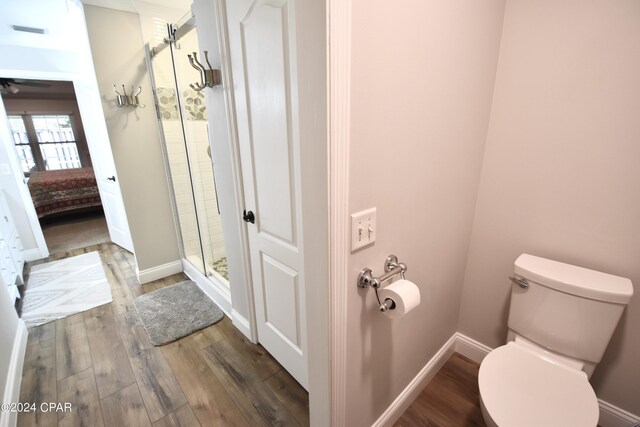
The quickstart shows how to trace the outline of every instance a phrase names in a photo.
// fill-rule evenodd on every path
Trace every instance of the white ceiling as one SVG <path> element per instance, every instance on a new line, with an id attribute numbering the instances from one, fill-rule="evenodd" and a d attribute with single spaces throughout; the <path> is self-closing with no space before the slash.
<path id="1" fill-rule="evenodd" d="M 79 46 L 75 46 L 68 41 L 78 39 L 78 34 L 83 31 L 80 23 L 83 19 L 79 6 L 80 0 L 0 0 L 2 13 L 0 13 L 0 45 L 9 45 L 68 51 L 76 51 Z M 162 15 L 177 19 L 187 13 L 191 7 L 191 0 L 81 0 L 84 4 L 133 12 L 153 15 L 160 11 Z M 36 34 L 14 31 L 12 25 L 40 28 L 45 29 L 45 34 Z"/>
<path id="2" fill-rule="evenodd" d="M 74 22 L 77 11 L 73 0 L 31 0 L 27 3 L 23 0 L 2 0 L 2 12 L 0 16 L 0 44 L 59 50 L 75 50 L 75 46 L 69 46 L 67 41 L 77 39 L 76 34 L 78 30 L 77 25 L 69 25 Z M 12 25 L 41 28 L 45 30 L 45 34 L 36 34 L 14 31 Z"/>
<path id="3" fill-rule="evenodd" d="M 176 10 L 179 11 L 180 15 L 184 14 L 191 9 L 192 0 L 147 0 L 143 1 L 139 0 L 82 0 L 83 4 L 132 12 L 139 13 L 145 13 L 158 7 L 166 9 Z"/>

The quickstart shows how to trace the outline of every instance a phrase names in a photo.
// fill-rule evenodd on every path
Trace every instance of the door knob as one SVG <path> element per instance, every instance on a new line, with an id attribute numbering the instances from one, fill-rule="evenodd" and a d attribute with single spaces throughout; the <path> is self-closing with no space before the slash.
<path id="1" fill-rule="evenodd" d="M 116 180 L 115 176 L 110 176 L 112 177 L 109 177 L 106 179 L 114 182 L 116 182 Z"/>
<path id="2" fill-rule="evenodd" d="M 253 212 L 244 210 L 242 218 L 245 222 L 255 224 L 255 216 Z"/>

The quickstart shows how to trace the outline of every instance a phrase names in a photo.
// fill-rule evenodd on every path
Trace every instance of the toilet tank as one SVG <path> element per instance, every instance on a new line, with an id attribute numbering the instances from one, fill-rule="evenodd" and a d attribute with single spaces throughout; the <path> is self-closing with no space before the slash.
<path id="1" fill-rule="evenodd" d="M 516 260 L 514 266 L 515 279 L 525 279 L 529 286 L 523 287 L 514 282 L 512 286 L 508 326 L 514 332 L 543 347 L 566 356 L 593 363 L 600 361 L 621 316 L 633 293 L 632 282 L 628 279 L 522 253 Z"/>

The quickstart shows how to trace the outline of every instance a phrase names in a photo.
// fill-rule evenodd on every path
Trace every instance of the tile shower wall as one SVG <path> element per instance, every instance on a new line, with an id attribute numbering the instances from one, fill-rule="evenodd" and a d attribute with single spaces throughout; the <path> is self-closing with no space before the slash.
<path id="1" fill-rule="evenodd" d="M 187 137 L 190 141 L 190 150 L 192 171 L 194 178 L 193 183 L 195 192 L 199 195 L 198 200 L 204 204 L 204 218 L 200 215 L 199 220 L 203 231 L 208 229 L 208 238 L 211 239 L 211 244 L 205 244 L 205 257 L 209 266 L 212 261 L 216 261 L 225 256 L 224 245 L 219 210 L 216 197 L 214 177 L 212 171 L 211 160 L 206 150 L 209 148 L 207 122 L 201 119 L 196 121 L 192 121 L 186 126 L 187 132 Z M 198 153 L 194 156 L 193 151 Z"/>
<path id="2" fill-rule="evenodd" d="M 203 238 L 205 257 L 208 265 L 224 257 L 224 242 L 215 191 L 214 177 L 211 173 L 210 159 L 207 154 L 208 142 L 207 122 L 201 120 L 190 124 L 186 127 L 191 149 L 191 166 L 194 179 L 194 191 L 199 195 L 198 199 L 204 206 L 198 218 L 201 228 L 206 234 Z M 187 165 L 183 160 L 184 145 L 180 120 L 171 118 L 162 120 L 165 136 L 167 149 L 174 187 L 175 197 L 185 248 L 185 254 L 191 255 L 199 253 L 199 240 L 195 218 L 189 215 L 192 209 L 193 200 Z M 210 245 L 206 240 L 207 236 L 210 240 Z M 203 210 L 207 215 L 202 215 Z"/>
<path id="3" fill-rule="evenodd" d="M 165 140 L 172 180 L 175 200 L 182 237 L 185 256 L 188 256 L 200 253 L 200 245 L 195 218 L 192 214 L 193 208 L 193 196 L 191 192 L 191 187 L 188 168 L 187 164 L 184 160 L 184 145 L 181 126 L 179 120 L 176 119 L 172 120 L 162 120 L 162 124 L 164 131 Z"/>

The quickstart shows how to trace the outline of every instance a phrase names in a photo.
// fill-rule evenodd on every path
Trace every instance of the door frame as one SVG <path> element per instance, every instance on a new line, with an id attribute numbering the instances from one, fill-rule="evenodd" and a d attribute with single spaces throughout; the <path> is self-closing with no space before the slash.
<path id="1" fill-rule="evenodd" d="M 50 253 L 29 191 L 23 176 L 15 148 L 10 138 L 5 143 L 5 147 L 9 153 L 16 153 L 16 155 L 10 157 L 9 162 L 12 169 L 12 173 L 17 181 L 22 204 L 26 212 L 39 253 L 39 258 L 35 253 L 25 252 L 25 261 L 46 258 Z M 15 78 L 41 80 L 69 81 L 73 83 L 76 100 L 90 92 L 90 87 L 87 91 L 81 90 L 83 82 L 87 78 L 77 73 L 38 71 L 18 71 L 11 69 L 0 69 L 0 75 L 10 78 Z M 99 142 L 95 137 L 95 133 L 100 131 L 86 128 L 83 121 L 86 142 L 91 156 L 92 165 L 100 164 L 102 157 L 94 155 L 105 148 L 111 155 L 111 145 L 98 146 Z M 101 98 L 97 97 L 87 96 L 88 100 L 83 103 L 77 102 L 80 118 L 89 116 L 93 113 L 88 108 L 87 102 L 92 102 L 91 109 L 102 112 L 102 105 L 93 101 Z M 7 112 L 3 104 L 0 119 L 8 124 Z M 127 218 L 127 229 L 129 241 L 132 240 Z M 120 188 L 119 179 L 113 184 Z M 102 199 L 102 189 L 98 186 L 99 192 Z M 109 141 L 108 135 L 102 140 Z M 113 170 L 112 174 L 117 176 L 117 172 Z M 112 159 L 111 164 L 115 165 Z M 104 130 L 106 134 L 106 124 Z M 126 210 L 124 213 L 126 218 Z"/>
<path id="2" fill-rule="evenodd" d="M 349 186 L 350 165 L 351 59 L 351 20 L 352 0 L 327 0 L 328 98 L 329 119 L 328 124 L 329 153 L 328 157 L 329 201 L 330 210 L 329 217 L 329 282 L 328 297 L 330 309 L 329 321 L 330 351 L 331 355 L 329 400 L 330 414 L 326 425 L 345 426 L 346 422 L 348 318 L 348 286 L 356 286 L 356 277 L 350 277 L 348 262 L 350 255 Z"/>
<path id="3" fill-rule="evenodd" d="M 25 262 L 47 257 L 49 253 L 45 238 L 29 191 L 24 179 L 24 174 L 20 165 L 17 152 L 11 137 L 11 130 L 9 125 L 8 116 L 2 97 L 0 95 L 0 101 L 2 104 L 0 107 L 0 132 L 8 137 L 2 138 L 5 145 L 5 149 L 9 156 L 7 160 L 11 170 L 11 174 L 15 181 L 20 197 L 21 204 L 24 208 L 37 247 L 34 249 L 23 251 Z M 0 74 L 10 76 L 10 78 L 17 78 L 10 74 L 6 74 L 4 70 L 0 70 Z"/>

